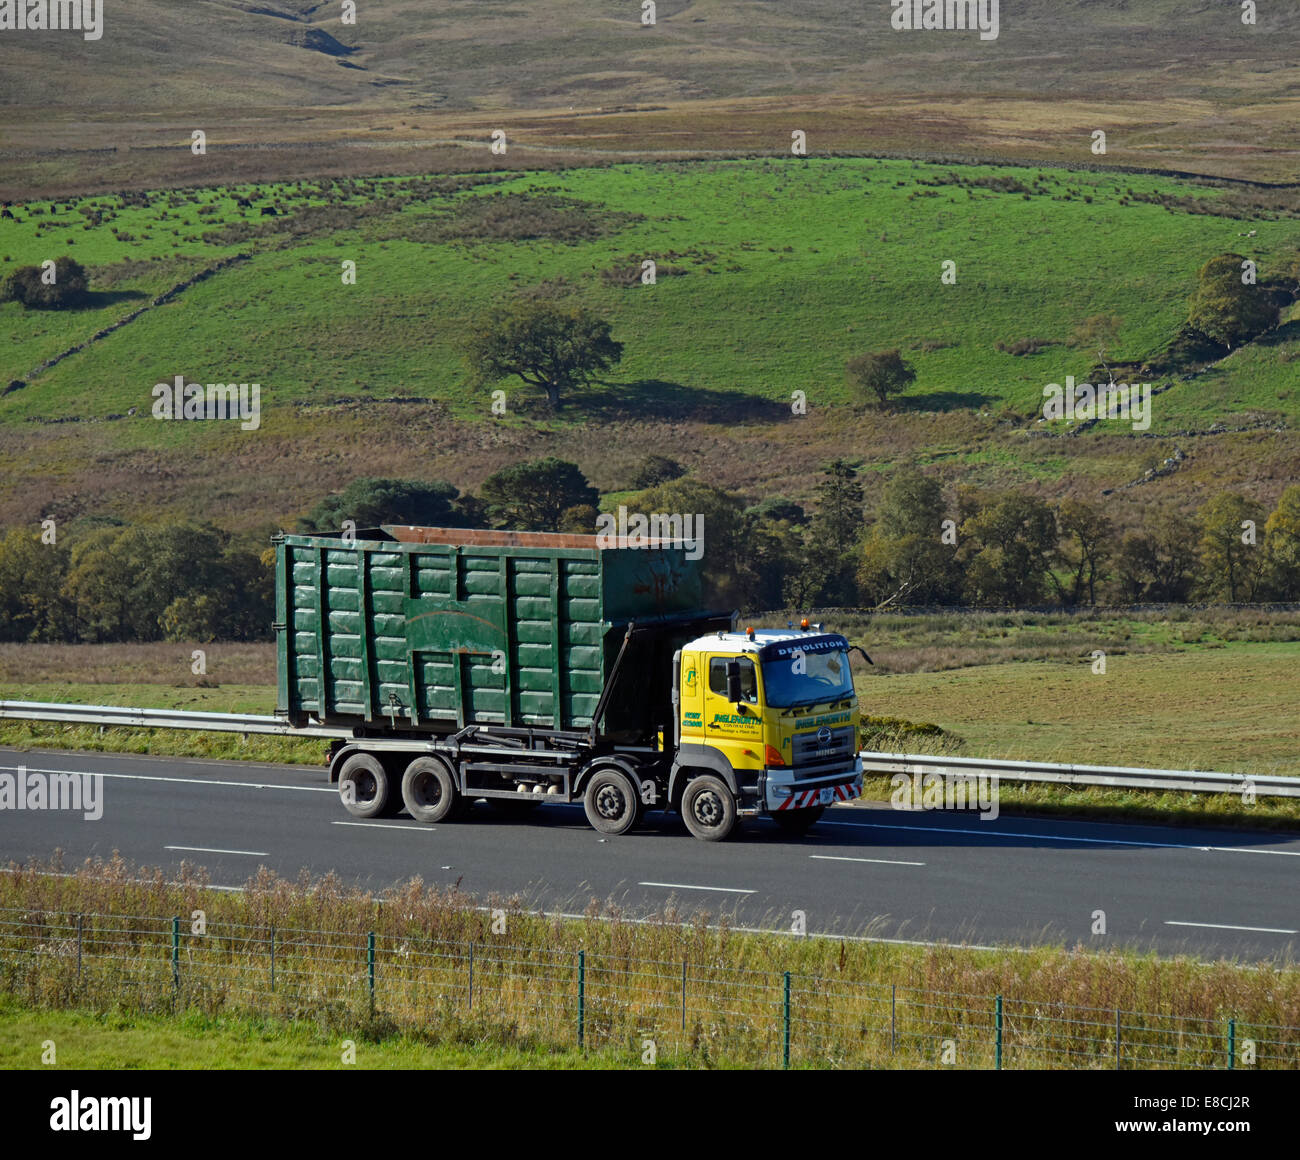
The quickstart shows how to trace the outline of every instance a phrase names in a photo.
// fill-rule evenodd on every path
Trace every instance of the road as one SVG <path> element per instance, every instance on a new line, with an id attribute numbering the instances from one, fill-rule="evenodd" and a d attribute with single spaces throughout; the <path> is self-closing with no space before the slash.
<path id="1" fill-rule="evenodd" d="M 787 839 L 769 822 L 750 822 L 741 837 L 723 844 L 702 843 L 688 836 L 678 818 L 652 813 L 643 828 L 622 838 L 604 838 L 587 825 L 580 806 L 543 806 L 524 820 L 504 819 L 482 803 L 467 822 L 424 827 L 402 816 L 364 823 L 347 815 L 319 768 L 168 758 L 0 749 L 0 776 L 18 770 L 103 774 L 103 816 L 90 821 L 77 812 L 0 809 L 0 861 L 46 859 L 61 848 L 67 866 L 116 851 L 138 864 L 175 870 L 183 860 L 208 867 L 214 885 L 241 886 L 263 865 L 287 877 L 332 871 L 377 893 L 407 877 L 460 887 L 480 897 L 520 895 L 529 908 L 581 913 L 592 899 L 616 901 L 628 914 L 650 915 L 671 898 L 683 913 L 727 914 L 744 926 L 789 930 L 801 910 L 809 932 L 992 945 L 1057 943 L 1247 957 L 1296 959 L 1300 943 L 1300 836 L 1012 817 L 984 823 L 976 813 L 899 811 L 883 803 L 831 809 L 806 838 Z M 1105 933 L 1093 933 L 1097 911 L 1104 911 Z"/>

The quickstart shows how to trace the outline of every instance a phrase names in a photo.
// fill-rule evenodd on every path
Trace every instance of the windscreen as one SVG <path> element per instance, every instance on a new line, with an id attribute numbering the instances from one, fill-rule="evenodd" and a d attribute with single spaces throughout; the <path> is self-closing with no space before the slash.
<path id="1" fill-rule="evenodd" d="M 769 705 L 784 708 L 842 699 L 853 695 L 854 691 L 847 651 L 842 649 L 806 653 L 802 656 L 764 661 L 762 668 L 766 700 Z"/>

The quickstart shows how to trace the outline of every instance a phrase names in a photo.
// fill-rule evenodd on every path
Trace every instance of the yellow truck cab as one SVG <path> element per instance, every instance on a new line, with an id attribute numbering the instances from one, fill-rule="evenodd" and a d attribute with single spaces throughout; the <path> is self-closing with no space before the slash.
<path id="1" fill-rule="evenodd" d="M 674 658 L 674 693 L 680 734 L 670 775 L 669 796 L 696 837 L 714 841 L 727 837 L 740 817 L 770 816 L 787 832 L 802 833 L 820 817 L 827 806 L 859 797 L 862 789 L 862 765 L 857 746 L 859 714 L 849 661 L 850 642 L 840 634 L 823 632 L 805 621 L 803 629 L 722 631 L 700 637 L 682 646 Z"/>

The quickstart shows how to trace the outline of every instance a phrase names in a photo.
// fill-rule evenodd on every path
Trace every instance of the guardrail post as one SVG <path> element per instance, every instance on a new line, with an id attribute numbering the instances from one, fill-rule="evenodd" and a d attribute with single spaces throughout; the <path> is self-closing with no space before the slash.
<path id="1" fill-rule="evenodd" d="M 77 917 L 77 981 L 79 985 L 82 978 L 83 929 L 83 923 L 84 915 L 79 913 Z"/>
<path id="2" fill-rule="evenodd" d="M 369 994 L 369 1004 L 371 1016 L 374 1012 L 375 986 L 375 934 L 372 930 L 367 937 L 367 951 Z"/>
<path id="3" fill-rule="evenodd" d="M 996 1036 L 995 1059 L 995 1070 L 1002 1070 L 1003 1048 L 1003 996 L 997 995 L 995 1001 L 995 1030 Z"/>
<path id="4" fill-rule="evenodd" d="M 275 927 L 271 924 L 269 934 L 270 970 L 270 988 L 273 995 L 275 991 Z"/>
<path id="5" fill-rule="evenodd" d="M 1235 1070 L 1235 1045 L 1236 1041 L 1235 1018 L 1230 1018 L 1228 1022 L 1228 1061 L 1227 1066 L 1229 1070 Z"/>
<path id="6" fill-rule="evenodd" d="M 585 1036 L 585 950 L 579 950 L 578 955 L 578 1044 L 579 1050 L 584 1050 Z"/>
<path id="7" fill-rule="evenodd" d="M 791 978 L 790 971 L 785 971 L 783 980 L 783 1068 L 788 1070 L 790 1065 L 791 1023 Z"/>

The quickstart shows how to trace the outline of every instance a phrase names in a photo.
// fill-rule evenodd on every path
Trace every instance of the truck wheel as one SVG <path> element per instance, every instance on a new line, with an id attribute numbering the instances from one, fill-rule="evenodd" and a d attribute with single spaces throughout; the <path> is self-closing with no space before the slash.
<path id="1" fill-rule="evenodd" d="M 378 758 L 368 753 L 355 753 L 346 759 L 340 771 L 338 782 L 340 795 L 345 808 L 355 817 L 367 819 L 381 816 L 388 808 L 394 792 L 387 770 Z"/>
<path id="2" fill-rule="evenodd" d="M 588 781 L 584 797 L 585 813 L 592 827 L 603 834 L 618 835 L 626 833 L 634 827 L 640 816 L 640 798 L 631 779 L 619 769 L 607 768 L 597 771 Z"/>
<path id="3" fill-rule="evenodd" d="M 696 777 L 688 784 L 682 798 L 681 811 L 687 828 L 695 838 L 707 841 L 721 841 L 730 836 L 735 829 L 737 818 L 734 796 L 726 783 L 716 776 L 707 774 Z"/>
<path id="4" fill-rule="evenodd" d="M 403 775 L 401 785 L 402 798 L 411 817 L 419 822 L 434 823 L 451 820 L 463 814 L 455 780 L 448 766 L 436 757 L 422 756 L 410 762 Z"/>
<path id="5" fill-rule="evenodd" d="M 798 836 L 806 833 L 810 827 L 820 819 L 824 812 L 826 807 L 822 806 L 774 812 L 771 816 L 781 830 L 787 834 Z"/>

